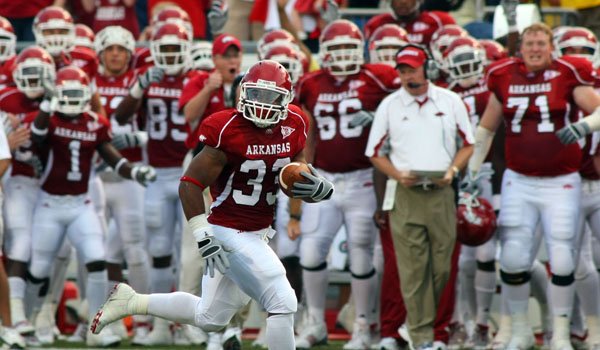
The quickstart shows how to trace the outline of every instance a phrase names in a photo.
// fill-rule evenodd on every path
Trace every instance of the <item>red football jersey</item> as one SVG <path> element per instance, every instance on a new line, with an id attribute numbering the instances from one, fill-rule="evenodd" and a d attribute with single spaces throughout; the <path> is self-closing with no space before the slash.
<path id="1" fill-rule="evenodd" d="M 50 122 L 46 139 L 46 144 L 49 151 L 48 159 L 42 181 L 42 188 L 45 192 L 56 195 L 80 195 L 88 192 L 88 186 L 94 155 L 98 146 L 103 143 L 111 141 L 110 125 L 107 118 L 91 112 L 87 112 L 74 119 L 61 118 L 55 114 L 50 117 Z"/>
<path id="2" fill-rule="evenodd" d="M 136 48 L 136 50 L 131 61 L 131 68 L 143 70 L 151 66 L 153 66 L 154 62 L 149 48 L 146 47 L 142 48 Z"/>
<path id="3" fill-rule="evenodd" d="M 123 0 L 96 0 L 95 16 L 92 28 L 95 33 L 97 33 L 101 30 L 106 27 L 115 25 L 124 27 L 133 34 L 134 38 L 139 38 L 140 32 L 135 9 L 135 5 L 130 7 L 126 6 Z"/>
<path id="4" fill-rule="evenodd" d="M 0 91 L 0 112 L 13 114 L 20 120 L 23 127 L 29 128 L 31 124 L 39 112 L 39 101 L 29 99 L 20 91 L 14 87 L 10 87 Z M 28 164 L 24 162 L 30 159 L 33 152 L 38 152 L 39 150 L 34 149 L 34 144 L 29 141 L 18 148 L 13 154 L 11 161 L 11 176 L 19 175 L 29 177 L 35 177 L 35 170 Z"/>
<path id="5" fill-rule="evenodd" d="M 577 108 L 572 96 L 574 88 L 581 85 L 593 85 L 595 73 L 590 63 L 584 59 L 572 57 L 563 57 L 552 61 L 551 65 L 546 69 L 538 72 L 528 72 L 522 60 L 518 58 L 510 58 L 496 62 L 489 70 L 487 79 L 490 92 L 494 93 L 502 105 L 506 128 L 505 150 L 507 167 L 519 173 L 532 176 L 556 176 L 579 171 L 581 163 L 581 150 L 579 144 L 563 145 L 554 133 L 566 125 L 567 120 L 573 122 L 577 121 Z"/>
<path id="6" fill-rule="evenodd" d="M 323 69 L 306 75 L 300 82 L 297 89 L 297 97 L 300 104 L 310 112 L 316 124 L 315 140 L 316 145 L 314 165 L 329 172 L 342 173 L 372 167 L 371 163 L 364 153 L 368 139 L 370 127 L 349 127 L 352 118 L 351 114 L 364 110 L 374 112 L 382 99 L 400 87 L 400 79 L 396 70 L 388 65 L 380 64 L 364 64 L 359 73 L 349 76 L 341 82 Z"/>
<path id="7" fill-rule="evenodd" d="M 93 79 L 97 73 L 99 64 L 98 57 L 94 51 L 86 47 L 81 47 L 77 46 L 72 48 L 69 52 L 63 53 L 57 58 L 54 58 L 57 72 L 61 68 L 69 65 L 73 65 L 83 70 L 87 74 L 90 79 Z"/>
<path id="8" fill-rule="evenodd" d="M 12 76 L 15 65 L 16 55 L 3 62 L 0 65 L 0 90 L 10 86 L 14 86 L 13 76 Z"/>
<path id="9" fill-rule="evenodd" d="M 307 136 L 309 121 L 300 108 L 289 104 L 287 118 L 271 128 L 259 128 L 234 109 L 229 109 L 215 113 L 204 120 L 200 129 L 200 141 L 211 147 L 221 150 L 227 155 L 227 164 L 214 184 L 210 186 L 213 202 L 208 220 L 212 224 L 228 227 L 243 231 L 255 231 L 269 227 L 273 220 L 278 184 L 278 175 L 281 168 L 289 163 L 304 148 Z"/>
<path id="10" fill-rule="evenodd" d="M 101 102 L 109 118 L 113 134 L 126 133 L 130 133 L 138 130 L 137 118 L 133 117 L 126 125 L 120 125 L 114 117 L 114 112 L 122 100 L 129 95 L 129 88 L 132 82 L 136 81 L 136 73 L 132 70 L 130 70 L 120 76 L 116 77 L 109 77 L 99 74 L 94 79 Z M 132 162 L 138 162 L 142 160 L 142 151 L 140 147 L 119 150 L 122 155 Z"/>
<path id="11" fill-rule="evenodd" d="M 28 0 L 24 1 L 6 0 L 0 0 L 0 15 L 4 17 L 11 18 L 32 18 L 36 16 L 38 12 L 47 7 L 51 6 L 55 2 L 52 0 Z"/>
<path id="12" fill-rule="evenodd" d="M 224 88 L 222 87 L 212 93 L 209 99 L 209 101 L 204 113 L 199 120 L 195 128 L 191 130 L 187 140 L 186 141 L 186 145 L 189 149 L 193 149 L 197 146 L 201 121 L 212 114 L 222 110 L 226 109 L 224 97 Z M 203 89 L 208 79 L 210 73 L 205 72 L 201 72 L 187 83 L 183 91 L 179 101 L 179 105 L 181 109 L 199 92 Z"/>
<path id="13" fill-rule="evenodd" d="M 465 88 L 456 83 L 451 85 L 450 88 L 453 92 L 457 93 L 463 100 L 468 109 L 472 127 L 472 130 L 476 130 L 488 102 L 490 93 L 483 79 L 479 81 L 479 83 L 471 87 Z M 486 161 L 491 161 L 491 149 L 486 158 Z"/>
<path id="14" fill-rule="evenodd" d="M 381 26 L 389 23 L 396 24 L 404 28 L 408 33 L 408 37 L 411 42 L 424 45 L 429 45 L 431 38 L 436 31 L 447 24 L 454 24 L 456 23 L 453 17 L 449 14 L 445 12 L 435 11 L 422 11 L 417 18 L 409 22 L 404 22 L 398 21 L 392 13 L 381 14 L 373 17 L 367 23 L 364 30 L 367 40 L 375 30 Z"/>
<path id="15" fill-rule="evenodd" d="M 600 174 L 596 171 L 593 160 L 594 156 L 600 153 L 600 148 L 597 146 L 600 142 L 600 132 L 595 132 L 585 137 L 585 143 L 582 149 L 582 163 L 580 171 L 580 175 L 584 178 L 590 180 L 600 180 Z M 596 71 L 597 75 L 594 84 L 596 91 L 600 94 L 600 69 Z M 580 118 L 586 116 L 581 110 L 579 113 Z"/>
<path id="16" fill-rule="evenodd" d="M 187 124 L 184 116 L 179 109 L 179 99 L 186 83 L 200 73 L 196 71 L 190 71 L 178 76 L 165 76 L 162 81 L 150 85 L 144 95 L 143 107 L 149 139 L 147 149 L 149 164 L 157 168 L 176 167 L 181 167 L 184 157 L 188 150 L 185 144 L 189 133 Z"/>

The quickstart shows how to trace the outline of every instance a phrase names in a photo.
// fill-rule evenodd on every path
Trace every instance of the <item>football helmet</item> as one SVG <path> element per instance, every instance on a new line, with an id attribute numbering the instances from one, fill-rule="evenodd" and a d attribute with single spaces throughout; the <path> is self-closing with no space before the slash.
<path id="1" fill-rule="evenodd" d="M 295 43 L 295 39 L 291 33 L 286 30 L 282 29 L 277 29 L 265 33 L 259 40 L 257 43 L 257 52 L 260 59 L 264 59 L 266 54 L 272 47 L 277 46 L 288 46 L 296 51 L 300 51 L 299 46 Z"/>
<path id="2" fill-rule="evenodd" d="M 459 200 L 457 210 L 457 239 L 462 243 L 468 246 L 478 246 L 487 242 L 495 233 L 497 225 L 495 212 L 491 204 L 485 199 L 466 192 L 459 193 Z"/>
<path id="3" fill-rule="evenodd" d="M 56 6 L 50 6 L 40 11 L 36 16 L 33 23 L 33 30 L 37 44 L 44 48 L 54 57 L 58 56 L 62 52 L 69 49 L 73 46 L 75 38 L 75 27 L 72 16 L 67 11 L 60 7 Z"/>
<path id="4" fill-rule="evenodd" d="M 463 87 L 468 87 L 476 84 L 483 76 L 484 70 L 485 50 L 476 39 L 469 37 L 459 37 L 453 41 L 444 53 L 444 64 L 448 69 L 450 78 Z"/>
<path id="5" fill-rule="evenodd" d="M 95 35 L 93 31 L 87 26 L 83 24 L 75 24 L 75 33 L 74 46 L 78 46 L 85 47 L 89 48 L 93 50 L 95 49 L 94 43 L 95 39 Z"/>
<path id="6" fill-rule="evenodd" d="M 4 17 L 0 16 L 0 62 L 3 62 L 10 58 L 14 56 L 16 51 L 16 36 L 13 28 L 10 22 Z"/>
<path id="7" fill-rule="evenodd" d="M 374 31 L 369 40 L 368 46 L 369 48 L 369 58 L 371 63 L 383 63 L 394 67 L 396 66 L 395 59 L 396 55 L 400 48 L 409 42 L 406 30 L 395 24 L 385 24 Z"/>
<path id="8" fill-rule="evenodd" d="M 191 56 L 193 68 L 199 70 L 209 71 L 214 69 L 214 63 L 212 57 L 212 43 L 205 41 L 201 41 L 197 42 L 193 42 L 191 46 Z"/>
<path id="9" fill-rule="evenodd" d="M 293 100 L 292 83 L 288 72 L 282 65 L 275 61 L 269 60 L 264 60 L 258 62 L 248 69 L 241 82 L 240 96 L 238 101 L 237 110 L 242 114 L 244 118 L 251 121 L 257 126 L 263 128 L 269 127 L 287 118 L 289 103 Z"/>
<path id="10" fill-rule="evenodd" d="M 484 48 L 485 52 L 485 56 L 484 65 L 486 67 L 490 64 L 496 61 L 509 57 L 507 49 L 501 44 L 494 40 L 486 39 L 482 39 L 484 40 L 479 40 L 480 45 Z"/>
<path id="11" fill-rule="evenodd" d="M 130 54 L 133 54 L 135 49 L 135 44 L 136 42 L 131 32 L 123 27 L 119 26 L 108 26 L 103 29 L 97 34 L 94 42 L 95 50 L 99 54 L 108 47 L 113 45 L 117 45 L 122 47 L 129 51 Z"/>
<path id="12" fill-rule="evenodd" d="M 364 39 L 361 31 L 354 23 L 347 20 L 341 19 L 332 22 L 325 27 L 319 39 L 320 50 L 319 53 L 323 68 L 329 71 L 329 73 L 335 76 L 344 76 L 358 73 L 364 61 Z"/>
<path id="13" fill-rule="evenodd" d="M 150 48 L 151 53 L 155 66 L 164 70 L 167 75 L 175 75 L 179 74 L 186 68 L 191 67 L 190 54 L 190 50 L 191 42 L 184 26 L 178 23 L 172 22 L 167 22 L 157 29 L 151 39 Z"/>
<path id="14" fill-rule="evenodd" d="M 600 63 L 600 46 L 596 37 L 593 32 L 586 28 L 582 27 L 572 27 L 566 29 L 559 38 L 556 47 L 557 47 L 559 56 L 568 55 L 586 58 L 596 66 Z M 571 50 L 577 50 L 580 52 L 574 52 Z"/>
<path id="15" fill-rule="evenodd" d="M 447 24 L 442 27 L 435 32 L 432 36 L 430 44 L 430 50 L 434 59 L 437 63 L 441 64 L 441 67 L 444 71 L 446 68 L 443 64 L 444 60 L 443 55 L 445 51 L 456 38 L 468 36 L 468 32 L 460 26 L 453 24 Z"/>
<path id="16" fill-rule="evenodd" d="M 91 91 L 89 78 L 83 70 L 75 66 L 67 66 L 57 71 L 55 85 L 57 102 L 56 111 L 66 116 L 75 117 L 84 112 L 89 108 L 89 103 L 91 99 Z"/>
<path id="17" fill-rule="evenodd" d="M 54 82 L 55 78 L 55 64 L 50 54 L 45 50 L 38 46 L 31 46 L 20 52 L 15 61 L 15 66 L 13 72 L 13 78 L 18 89 L 25 94 L 28 98 L 33 99 L 40 97 L 44 94 L 45 90 L 43 83 L 43 78 L 50 82 Z"/>
<path id="18" fill-rule="evenodd" d="M 296 84 L 302 75 L 303 73 L 303 68 L 301 58 L 295 50 L 288 46 L 281 45 L 272 47 L 265 55 L 265 60 L 271 60 L 275 61 L 279 63 L 285 68 L 286 68 L 290 76 L 290 78 L 293 84 Z"/>
<path id="19" fill-rule="evenodd" d="M 188 35 L 190 41 L 193 37 L 193 27 L 189 15 L 181 8 L 177 6 L 168 6 L 159 11 L 152 19 L 152 25 L 155 31 L 159 28 L 165 23 L 177 23 L 183 25 Z"/>

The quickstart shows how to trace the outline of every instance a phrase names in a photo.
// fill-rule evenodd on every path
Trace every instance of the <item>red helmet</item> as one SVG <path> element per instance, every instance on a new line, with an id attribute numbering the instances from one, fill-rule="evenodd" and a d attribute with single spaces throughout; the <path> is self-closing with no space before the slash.
<path id="1" fill-rule="evenodd" d="M 558 26 L 552 29 L 552 34 L 553 42 L 557 47 L 557 44 L 561 37 L 568 29 L 572 28 L 574 28 L 570 26 L 566 26 L 562 25 L 563 26 Z"/>
<path id="2" fill-rule="evenodd" d="M 450 78 L 454 81 L 458 82 L 461 86 L 468 87 L 474 85 L 483 77 L 485 54 L 485 50 L 476 39 L 469 37 L 459 37 L 454 40 L 444 53 L 444 66 L 448 69 Z"/>
<path id="3" fill-rule="evenodd" d="M 50 6 L 40 11 L 35 17 L 33 25 L 33 30 L 35 35 L 36 43 L 44 48 L 53 56 L 57 56 L 62 52 L 71 48 L 74 42 L 75 36 L 75 28 L 72 16 L 67 11 L 60 7 L 56 6 Z M 47 32 L 53 30 L 60 30 L 60 33 Z"/>
<path id="4" fill-rule="evenodd" d="M 400 48 L 409 42 L 406 30 L 395 24 L 386 24 L 376 29 L 369 39 L 369 57 L 371 63 L 384 63 L 394 67 L 396 66 L 395 59 L 396 55 Z"/>
<path id="5" fill-rule="evenodd" d="M 152 19 L 152 24 L 156 31 L 160 27 L 165 23 L 178 23 L 184 26 L 189 36 L 190 41 L 193 37 L 193 29 L 191 21 L 189 15 L 181 8 L 177 6 L 168 6 L 159 11 Z"/>
<path id="6" fill-rule="evenodd" d="M 257 50 L 259 59 L 264 59 L 266 54 L 272 47 L 277 46 L 288 46 L 296 51 L 300 50 L 292 34 L 286 30 L 282 29 L 277 29 L 265 33 L 259 40 L 257 44 Z"/>
<path id="7" fill-rule="evenodd" d="M 431 39 L 430 46 L 430 50 L 432 53 L 434 59 L 438 62 L 443 62 L 443 54 L 447 48 L 453 42 L 455 38 L 468 36 L 468 32 L 464 29 L 458 25 L 454 24 L 445 25 L 434 33 Z"/>
<path id="8" fill-rule="evenodd" d="M 364 49 L 364 39 L 362 33 L 356 24 L 347 20 L 341 19 L 329 23 L 324 29 L 319 39 L 320 49 L 319 55 L 322 62 L 322 67 L 328 70 L 331 75 L 342 76 L 358 73 L 364 61 L 363 53 Z"/>
<path id="9" fill-rule="evenodd" d="M 76 116 L 82 113 L 88 109 L 91 98 L 90 80 L 84 71 L 77 67 L 73 66 L 67 66 L 57 71 L 55 85 L 58 104 L 57 103 L 56 111 L 68 116 Z"/>
<path id="10" fill-rule="evenodd" d="M 478 246 L 484 244 L 494 235 L 497 226 L 496 221 L 496 216 L 492 205 L 485 199 L 481 197 L 476 197 L 473 195 L 465 192 L 461 192 L 457 210 L 457 239 L 462 243 L 469 246 Z"/>
<path id="11" fill-rule="evenodd" d="M 480 45 L 485 49 L 485 60 L 484 64 L 486 66 L 494 62 L 508 57 L 508 52 L 505 47 L 496 41 L 487 39 L 482 39 L 484 40 L 479 40 Z"/>
<path id="12" fill-rule="evenodd" d="M 10 22 L 4 17 L 0 16 L 0 63 L 14 56 L 16 47 L 16 36 L 13 28 Z"/>
<path id="13" fill-rule="evenodd" d="M 94 44 L 95 36 L 94 32 L 87 26 L 83 24 L 75 24 L 75 36 L 74 45 L 77 46 L 86 47 L 94 50 L 95 48 Z"/>
<path id="14" fill-rule="evenodd" d="M 40 78 L 45 77 L 50 81 L 55 81 L 55 64 L 50 54 L 45 50 L 38 46 L 31 46 L 20 52 L 16 59 L 13 74 L 13 78 L 18 89 L 31 99 L 37 98 L 43 95 L 44 91 L 44 87 Z"/>
<path id="15" fill-rule="evenodd" d="M 595 65 L 600 64 L 600 46 L 594 33 L 588 29 L 583 27 L 572 27 L 566 29 L 559 38 L 556 45 L 559 56 L 566 55 L 578 56 L 587 59 Z M 569 49 L 575 49 L 583 51 L 581 52 L 570 52 Z"/>
<path id="16" fill-rule="evenodd" d="M 185 28 L 180 23 L 168 22 L 159 27 L 151 38 L 150 50 L 155 66 L 163 69 L 167 75 L 175 75 L 179 74 L 186 68 L 191 66 L 191 62 L 190 47 L 191 43 Z"/>
<path id="17" fill-rule="evenodd" d="M 285 68 L 286 68 L 290 76 L 290 78 L 293 84 L 296 84 L 299 79 L 303 73 L 303 68 L 300 56 L 297 51 L 286 45 L 278 45 L 280 46 L 275 46 L 268 50 L 264 58 L 267 60 L 271 60 L 275 61 L 279 63 Z"/>
<path id="18" fill-rule="evenodd" d="M 289 103 L 293 100 L 292 82 L 288 72 L 282 65 L 275 61 L 269 60 L 264 60 L 258 62 L 248 69 L 241 82 L 240 98 L 238 102 L 237 109 L 242 114 L 244 118 L 249 120 L 259 127 L 265 128 L 276 124 L 287 117 Z"/>

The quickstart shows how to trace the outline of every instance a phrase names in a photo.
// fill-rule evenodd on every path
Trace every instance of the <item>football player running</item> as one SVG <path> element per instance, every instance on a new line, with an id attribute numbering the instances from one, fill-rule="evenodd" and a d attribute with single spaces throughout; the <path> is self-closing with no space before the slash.
<path id="1" fill-rule="evenodd" d="M 216 113 L 204 120 L 201 126 L 200 140 L 206 145 L 192 161 L 180 183 L 180 194 L 185 213 L 196 237 L 201 255 L 206 259 L 208 276 L 203 277 L 202 298 L 182 292 L 144 295 L 136 293 L 126 285 L 120 283 L 97 314 L 92 329 L 97 334 L 108 324 L 129 314 L 149 314 L 200 327 L 207 331 L 216 331 L 226 326 L 235 312 L 253 298 L 268 312 L 267 325 L 267 342 L 270 349 L 294 350 L 293 314 L 297 306 L 295 294 L 285 276 L 285 270 L 277 256 L 267 244 L 275 232 L 271 230 L 279 169 L 293 161 L 304 161 L 304 147 L 308 131 L 308 119 L 298 107 L 289 104 L 293 97 L 291 80 L 285 69 L 275 61 L 260 61 L 250 68 L 243 79 L 237 110 L 231 109 Z M 309 183 L 293 186 L 294 196 L 314 202 L 330 199 L 334 185 L 311 168 L 311 174 L 303 173 Z M 202 192 L 209 185 L 214 200 L 210 215 L 206 216 Z"/>
<path id="2" fill-rule="evenodd" d="M 578 216 L 580 211 L 581 179 L 578 172 L 581 160 L 581 149 L 575 142 L 593 131 L 600 130 L 600 98 L 593 88 L 595 74 L 589 61 L 573 57 L 553 58 L 552 32 L 545 24 L 536 23 L 523 30 L 520 52 L 522 57 L 499 61 L 489 69 L 487 80 L 490 93 L 488 104 L 476 132 L 476 148 L 469 165 L 470 172 L 477 174 L 487 154 L 496 130 L 504 120 L 506 127 L 506 141 L 505 145 L 507 169 L 503 176 L 501 203 L 499 221 L 502 250 L 500 260 L 502 280 L 512 321 L 512 335 L 507 349 L 525 349 L 534 346 L 534 339 L 527 312 L 529 293 L 530 270 L 533 259 L 534 230 L 540 220 L 550 260 L 551 280 L 549 292 L 552 301 L 553 331 L 551 346 L 553 350 L 572 349 L 569 337 L 569 323 L 573 307 Z M 589 115 L 577 122 L 578 108 Z"/>
<path id="3" fill-rule="evenodd" d="M 314 160 L 315 165 L 324 176 L 344 188 L 330 201 L 305 207 L 302 215 L 300 252 L 309 318 L 297 339 L 297 348 L 308 348 L 327 341 L 327 331 L 324 315 L 328 272 L 326 258 L 335 235 L 343 224 L 346 228 L 352 278 L 351 285 L 356 314 L 352 339 L 345 345 L 344 349 L 363 349 L 371 345 L 371 326 L 377 322 L 373 313 L 375 307 L 373 295 L 376 294 L 378 279 L 373 263 L 373 251 L 377 231 L 372 219 L 376 204 L 372 180 L 372 165 L 364 153 L 374 112 L 378 104 L 385 96 L 399 87 L 400 80 L 394 68 L 384 64 L 363 64 L 364 39 L 358 27 L 352 22 L 345 20 L 335 20 L 324 29 L 320 39 L 320 54 L 323 69 L 307 74 L 298 85 L 298 100 L 314 121 L 307 146 L 307 159 Z"/>

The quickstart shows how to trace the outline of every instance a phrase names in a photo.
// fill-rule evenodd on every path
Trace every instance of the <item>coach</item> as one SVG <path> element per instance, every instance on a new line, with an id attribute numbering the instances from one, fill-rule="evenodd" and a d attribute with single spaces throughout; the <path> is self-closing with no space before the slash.
<path id="1" fill-rule="evenodd" d="M 449 276 L 451 259 L 456 237 L 455 191 L 452 185 L 457 174 L 466 164 L 472 153 L 474 140 L 467 110 L 460 97 L 453 92 L 436 86 L 428 81 L 429 61 L 428 53 L 420 46 L 409 44 L 400 49 L 396 58 L 397 66 L 402 82 L 402 87 L 384 99 L 378 107 L 371 130 L 366 152 L 374 166 L 390 178 L 387 188 L 386 196 L 393 205 L 390 214 L 390 220 L 403 298 L 406 305 L 408 330 L 415 349 L 431 349 L 433 345 L 433 327 L 439 300 Z"/>

